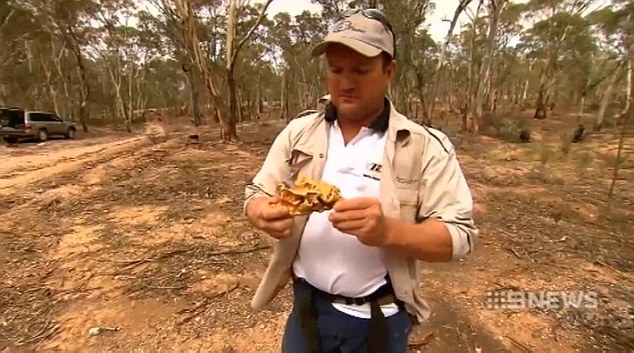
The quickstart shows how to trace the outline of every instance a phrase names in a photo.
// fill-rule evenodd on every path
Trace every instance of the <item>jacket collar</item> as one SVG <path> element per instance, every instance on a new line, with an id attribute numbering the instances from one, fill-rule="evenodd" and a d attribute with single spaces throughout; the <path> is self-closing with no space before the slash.
<path id="1" fill-rule="evenodd" d="M 328 129 L 333 117 L 326 112 L 318 115 L 309 125 L 301 135 L 307 135 L 311 138 L 300 138 L 300 136 L 295 137 L 296 144 L 295 148 L 311 154 L 325 153 L 324 146 L 327 146 L 328 136 Z M 386 128 L 388 141 L 394 143 L 398 141 L 404 146 L 409 141 L 409 137 L 411 133 L 411 126 L 407 118 L 398 112 L 391 101 L 387 97 L 385 98 L 386 104 L 390 106 L 383 111 L 389 113 L 388 117 L 383 119 L 388 123 Z M 385 123 L 380 123 L 375 120 L 375 124 L 380 125 Z"/>
<path id="2" fill-rule="evenodd" d="M 384 132 L 388 130 L 389 124 L 390 119 L 393 108 L 391 103 L 386 96 L 384 99 L 384 109 L 380 114 L 368 127 L 372 129 L 380 132 Z M 330 123 L 336 122 L 337 118 L 337 111 L 334 105 L 330 102 L 326 105 L 325 112 L 325 120 Z"/>

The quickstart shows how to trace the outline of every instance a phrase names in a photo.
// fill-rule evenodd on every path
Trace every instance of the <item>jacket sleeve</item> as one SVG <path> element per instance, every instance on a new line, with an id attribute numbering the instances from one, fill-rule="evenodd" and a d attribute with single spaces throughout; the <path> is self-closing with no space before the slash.
<path id="1" fill-rule="evenodd" d="M 271 196 L 275 194 L 277 185 L 287 179 L 290 172 L 288 161 L 291 149 L 290 136 L 291 125 L 287 125 L 278 135 L 271 146 L 261 167 L 252 180 L 246 185 L 245 192 L 245 201 L 243 205 L 243 212 L 246 213 L 246 207 L 249 201 L 254 197 Z"/>
<path id="2" fill-rule="evenodd" d="M 448 137 L 440 132 L 434 133 L 430 132 L 431 135 L 424 153 L 419 194 L 421 198 L 420 208 L 418 214 L 420 220 L 435 218 L 444 222 L 451 236 L 452 242 L 452 260 L 460 259 L 473 252 L 478 231 L 473 219 L 473 200 L 468 184 L 459 164 L 454 147 Z"/>

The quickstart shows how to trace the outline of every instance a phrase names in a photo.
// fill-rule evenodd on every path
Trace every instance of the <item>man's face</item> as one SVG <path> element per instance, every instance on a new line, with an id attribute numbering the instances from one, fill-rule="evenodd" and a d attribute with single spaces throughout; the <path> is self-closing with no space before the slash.
<path id="1" fill-rule="evenodd" d="M 383 98 L 386 94 L 387 88 L 394 74 L 395 68 L 394 61 L 385 68 L 381 55 L 372 58 L 366 57 L 345 46 L 337 44 L 331 44 L 326 51 L 327 71 L 327 86 L 332 102 L 337 109 L 338 115 L 347 119 L 359 120 L 366 119 L 383 106 Z"/>

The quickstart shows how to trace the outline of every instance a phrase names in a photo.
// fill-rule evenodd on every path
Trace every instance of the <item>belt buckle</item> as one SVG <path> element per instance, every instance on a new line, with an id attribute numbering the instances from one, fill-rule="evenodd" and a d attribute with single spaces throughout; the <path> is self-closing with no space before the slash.
<path id="1" fill-rule="evenodd" d="M 366 298 L 359 298 L 345 297 L 341 296 L 334 301 L 337 302 L 343 303 L 347 305 L 355 305 L 360 306 L 365 304 L 369 302 Z"/>
<path id="2" fill-rule="evenodd" d="M 363 305 L 368 302 L 365 298 L 352 298 L 352 303 L 358 306 L 359 306 Z"/>

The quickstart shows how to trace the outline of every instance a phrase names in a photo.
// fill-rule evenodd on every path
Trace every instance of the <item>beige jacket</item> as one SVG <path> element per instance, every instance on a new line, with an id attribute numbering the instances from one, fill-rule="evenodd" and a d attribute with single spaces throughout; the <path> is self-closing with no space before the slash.
<path id="1" fill-rule="evenodd" d="M 450 232 L 453 243 L 453 259 L 459 259 L 472 252 L 478 231 L 472 218 L 472 198 L 469 188 L 461 170 L 450 140 L 441 132 L 418 125 L 399 113 L 392 106 L 383 161 L 379 200 L 385 215 L 417 223 L 432 216 L 444 221 Z M 282 182 L 291 182 L 300 174 L 320 180 L 324 167 L 329 135 L 329 124 L 321 113 L 315 113 L 291 121 L 275 139 L 261 168 L 246 189 L 245 209 L 250 198 L 275 193 L 276 185 Z M 307 217 L 296 217 L 293 235 L 289 238 L 277 242 L 269 265 L 251 303 L 253 309 L 258 310 L 267 305 L 288 282 Z M 429 309 L 419 293 L 420 274 L 419 261 L 390 250 L 386 250 L 386 265 L 397 297 L 405 303 L 406 310 L 420 322 L 429 317 Z"/>

